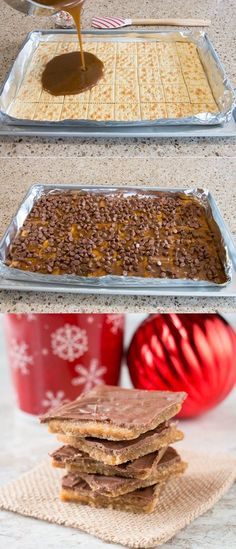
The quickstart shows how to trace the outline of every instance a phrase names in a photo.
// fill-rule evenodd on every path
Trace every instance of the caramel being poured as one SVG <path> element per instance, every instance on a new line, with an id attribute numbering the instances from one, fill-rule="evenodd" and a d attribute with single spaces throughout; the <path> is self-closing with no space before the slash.
<path id="1" fill-rule="evenodd" d="M 90 89 L 96 85 L 103 75 L 104 67 L 103 63 L 94 55 L 83 50 L 80 20 L 81 22 L 81 11 L 83 2 L 78 2 L 78 0 L 40 0 L 41 4 L 60 9 L 66 9 L 74 19 L 79 39 L 80 51 L 76 52 L 71 52 L 56 56 L 47 63 L 42 75 L 42 83 L 43 89 L 55 96 L 66 95 L 74 95 Z"/>

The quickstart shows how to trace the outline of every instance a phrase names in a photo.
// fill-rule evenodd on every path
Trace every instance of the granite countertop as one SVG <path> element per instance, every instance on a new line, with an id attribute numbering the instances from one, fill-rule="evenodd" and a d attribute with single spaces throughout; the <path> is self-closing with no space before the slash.
<path id="1" fill-rule="evenodd" d="M 137 159 L 117 158 L 80 158 L 76 159 L 66 158 L 42 158 L 38 159 L 34 158 L 7 158 L 1 160 L 1 170 L 0 201 L 1 206 L 0 227 L 0 235 L 2 235 L 30 186 L 35 183 L 66 183 L 107 184 L 154 185 L 164 187 L 178 187 L 184 188 L 201 187 L 208 188 L 213 194 L 225 220 L 235 239 L 236 235 L 236 221 L 235 214 L 236 192 L 235 178 L 236 168 L 236 158 L 186 158 L 184 162 L 181 158 L 141 158 Z M 197 312 L 225 311 L 232 312 L 236 311 L 236 298 L 189 298 L 130 296 L 104 296 L 43 293 L 29 293 L 0 291 L 0 311 L 5 312 L 78 312 L 110 312 L 123 312 L 127 311 L 140 312 Z"/>
<path id="2" fill-rule="evenodd" d="M 56 448 L 55 439 L 49 435 L 45 426 L 39 425 L 37 419 L 20 413 L 15 408 L 3 344 L 0 315 L 0 349 L 1 371 L 0 405 L 1 443 L 0 472 L 0 485 L 16 478 L 31 468 Z M 0 511 L 0 525 L 2 546 L 11 549 L 29 549 L 43 547 L 47 549 L 63 549 L 67 547 L 71 549 L 122 549 L 122 546 L 103 542 L 78 530 L 52 524 L 8 512 Z M 223 544 L 225 549 L 235 549 L 235 509 L 236 483 L 213 508 L 176 535 L 173 539 L 164 545 L 164 549 L 221 549 Z M 179 449 L 186 448 L 196 451 L 200 450 L 214 454 L 228 452 L 236 457 L 235 425 L 236 421 L 236 390 L 224 402 L 213 410 L 197 419 L 180 422 L 180 427 L 185 431 L 185 440 L 177 444 Z M 128 386 L 129 382 L 127 376 L 123 374 L 123 385 Z"/>
<path id="3" fill-rule="evenodd" d="M 118 156 L 182 156 L 235 156 L 236 139 L 180 139 L 100 139 L 71 139 L 21 138 L 5 138 L 0 139 L 0 156 L 51 156 L 62 157 L 66 155 L 74 157 L 85 155 L 89 157 L 113 155 Z M 92 15 L 113 15 L 143 17 L 194 17 L 211 19 L 212 25 L 207 31 L 217 50 L 233 85 L 236 85 L 236 77 L 235 16 L 235 0 L 177 0 L 173 3 L 173 0 L 118 0 L 86 0 L 83 15 L 83 29 L 90 28 Z M 53 24 L 50 18 L 25 16 L 14 10 L 1 1 L 1 27 L 0 50 L 1 63 L 0 74 L 0 82 L 5 76 L 15 58 L 20 45 L 28 32 L 40 28 L 51 28 Z"/>

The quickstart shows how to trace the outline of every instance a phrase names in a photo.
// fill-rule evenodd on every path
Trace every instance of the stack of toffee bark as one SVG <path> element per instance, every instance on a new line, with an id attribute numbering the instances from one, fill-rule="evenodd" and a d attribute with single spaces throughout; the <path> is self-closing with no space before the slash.
<path id="1" fill-rule="evenodd" d="M 135 512 L 151 512 L 155 509 L 159 495 L 169 479 L 184 472 L 187 465 L 180 457 L 176 450 L 169 445 L 183 439 L 183 434 L 171 420 L 180 410 L 186 394 L 178 392 L 147 391 L 107 386 L 99 386 L 87 393 L 83 394 L 76 400 L 58 407 L 41 417 L 41 422 L 48 424 L 49 432 L 57 434 L 57 439 L 65 444 L 52 454 L 52 463 L 54 467 L 65 468 L 67 473 L 62 479 L 60 499 L 98 507 L 106 507 Z"/>

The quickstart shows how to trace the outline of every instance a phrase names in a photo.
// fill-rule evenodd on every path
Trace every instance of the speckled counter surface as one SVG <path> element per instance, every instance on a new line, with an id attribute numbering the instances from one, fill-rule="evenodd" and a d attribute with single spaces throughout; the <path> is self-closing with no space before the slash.
<path id="1" fill-rule="evenodd" d="M 1 166 L 0 205 L 1 203 L 0 234 L 2 235 L 31 184 L 36 183 L 59 183 L 114 184 L 153 185 L 165 187 L 180 187 L 184 188 L 201 187 L 208 188 L 213 194 L 225 220 L 235 239 L 236 233 L 235 205 L 236 201 L 236 159 L 207 158 L 207 159 L 194 157 L 185 159 L 173 158 L 148 159 L 86 158 L 71 159 L 37 158 L 2 159 Z M 221 311 L 236 312 L 236 298 L 179 298 L 157 297 L 140 297 L 104 296 L 43 293 L 26 293 L 0 291 L 0 311 L 5 312 L 9 311 L 16 312 L 79 312 L 90 311 L 94 312 L 105 311 L 121 312 L 125 311 L 144 312 L 191 311 L 208 312 L 217 310 Z"/>
<path id="2" fill-rule="evenodd" d="M 8 138 L 1 138 L 0 143 L 0 156 L 7 156 L 66 156 L 106 156 L 110 155 L 123 156 L 177 156 L 181 155 L 192 156 L 236 156 L 236 139 L 229 139 L 169 139 L 96 139 L 80 139 Z M 212 25 L 207 31 L 217 50 L 233 85 L 236 85 L 236 37 L 235 33 L 236 17 L 235 0 L 175 0 L 120 0 L 86 0 L 83 16 L 83 29 L 89 29 L 92 15 L 113 15 L 143 17 L 195 17 L 211 19 Z M 19 47 L 28 32 L 40 28 L 51 28 L 53 24 L 50 18 L 35 18 L 23 15 L 9 7 L 1 0 L 1 21 L 0 54 L 1 61 L 0 80 L 4 78 L 16 55 Z"/>

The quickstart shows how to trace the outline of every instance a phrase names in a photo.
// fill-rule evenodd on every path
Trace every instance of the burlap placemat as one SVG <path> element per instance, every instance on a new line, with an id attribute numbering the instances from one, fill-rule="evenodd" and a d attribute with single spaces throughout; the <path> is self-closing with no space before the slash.
<path id="1" fill-rule="evenodd" d="M 0 489 L 0 508 L 24 515 L 75 528 L 94 535 L 106 541 L 117 543 L 130 547 L 152 547 L 163 544 L 197 517 L 207 511 L 217 502 L 233 483 L 236 478 L 236 460 L 228 456 L 217 457 L 189 452 L 182 452 L 182 457 L 189 462 L 189 467 L 184 475 L 169 482 L 160 498 L 157 509 L 151 515 L 139 514 L 141 515 L 107 509 L 95 509 L 70 503 L 62 503 L 59 499 L 59 489 L 62 472 L 50 466 L 49 460 L 45 461 L 18 479 L 8 484 Z"/>

